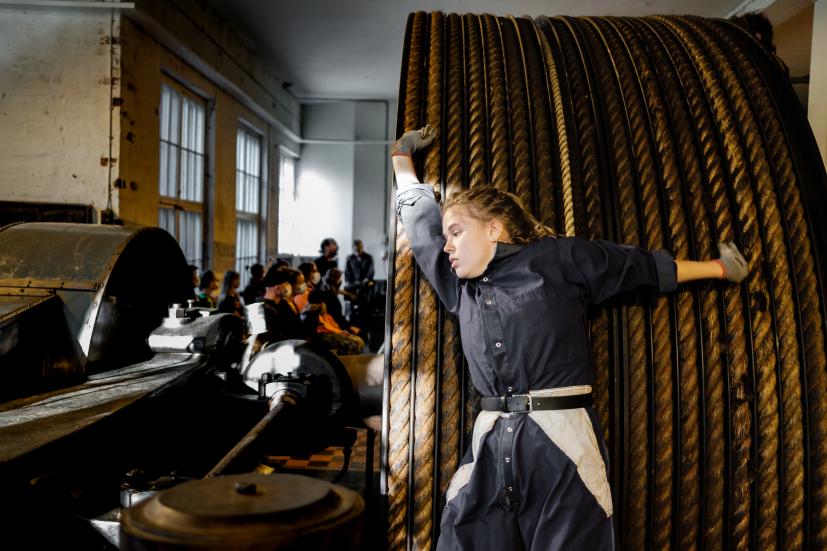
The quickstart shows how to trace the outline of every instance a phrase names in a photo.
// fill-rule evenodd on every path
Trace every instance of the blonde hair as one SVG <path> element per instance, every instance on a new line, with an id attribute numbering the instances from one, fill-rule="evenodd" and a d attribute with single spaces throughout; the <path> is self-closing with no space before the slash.
<path id="1" fill-rule="evenodd" d="M 472 217 L 484 222 L 496 219 L 502 223 L 511 243 L 526 244 L 547 237 L 557 237 L 554 231 L 537 220 L 526 208 L 518 197 L 511 193 L 500 191 L 493 187 L 487 186 L 480 186 L 450 195 L 443 204 L 442 209 L 443 214 L 452 208 L 461 207 Z"/>

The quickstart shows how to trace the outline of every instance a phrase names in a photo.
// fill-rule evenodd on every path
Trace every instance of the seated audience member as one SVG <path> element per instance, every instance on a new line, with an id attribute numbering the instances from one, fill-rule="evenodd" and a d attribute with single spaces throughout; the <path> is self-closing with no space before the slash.
<path id="1" fill-rule="evenodd" d="M 189 298 L 195 300 L 198 296 L 200 291 L 199 288 L 200 280 L 198 267 L 194 265 L 188 265 L 188 274 L 190 275 L 192 283 L 191 287 L 192 289 L 192 294 Z"/>
<path id="2" fill-rule="evenodd" d="M 310 293 L 309 300 L 309 306 L 305 321 L 305 325 L 312 333 L 310 340 L 326 347 L 338 355 L 360 354 L 366 345 L 361 338 L 348 332 L 340 327 L 332 316 L 328 313 L 325 302 L 325 294 L 319 288 Z"/>
<path id="3" fill-rule="evenodd" d="M 273 266 L 277 269 L 290 267 L 290 263 L 286 260 L 282 258 L 277 258 Z"/>
<path id="4" fill-rule="evenodd" d="M 218 313 L 229 313 L 237 315 L 238 317 L 245 318 L 245 315 L 238 289 L 240 285 L 240 276 L 238 272 L 229 269 L 225 274 L 223 280 L 221 293 L 218 303 Z"/>
<path id="5" fill-rule="evenodd" d="M 291 277 L 290 281 L 293 287 L 293 295 L 292 300 L 297 312 L 301 314 L 307 305 L 307 299 L 310 291 L 305 278 L 304 272 L 298 269 L 293 269 L 291 268 L 287 270 Z"/>
<path id="6" fill-rule="evenodd" d="M 320 285 L 322 278 L 317 266 L 314 262 L 302 262 L 298 268 L 303 274 L 309 290 L 312 290 Z"/>
<path id="7" fill-rule="evenodd" d="M 251 277 L 249 282 L 241 294 L 245 305 L 252 304 L 261 300 L 264 294 L 263 278 L 264 272 L 264 267 L 260 264 L 256 263 L 249 267 L 250 271 Z"/>
<path id="8" fill-rule="evenodd" d="M 216 300 L 219 288 L 219 282 L 212 270 L 206 270 L 200 278 L 199 291 L 196 297 L 195 305 L 200 307 L 211 308 L 216 308 L 217 304 L 217 300 Z"/>
<path id="9" fill-rule="evenodd" d="M 324 283 L 322 290 L 324 294 L 324 298 L 328 313 L 333 317 L 339 326 L 354 334 L 358 334 L 360 330 L 351 324 L 344 316 L 341 302 L 337 296 L 342 295 L 347 299 L 352 301 L 355 295 L 341 288 L 342 280 L 342 271 L 337 268 L 332 268 L 324 279 Z"/>
<path id="10" fill-rule="evenodd" d="M 264 278 L 265 293 L 263 299 L 265 306 L 273 309 L 278 330 L 273 340 L 296 339 L 304 338 L 301 319 L 292 301 L 292 286 L 290 281 L 294 276 L 289 273 L 287 268 L 276 269 L 274 265 L 268 271 Z"/>

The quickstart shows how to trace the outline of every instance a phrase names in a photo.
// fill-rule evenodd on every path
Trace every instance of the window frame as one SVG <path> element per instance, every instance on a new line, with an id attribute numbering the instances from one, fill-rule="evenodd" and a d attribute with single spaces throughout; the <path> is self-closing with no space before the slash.
<path id="1" fill-rule="evenodd" d="M 268 198 L 267 194 L 268 186 L 267 169 L 268 165 L 267 155 L 268 147 L 266 134 L 253 124 L 239 117 L 236 133 L 236 164 L 235 168 L 236 180 L 236 198 L 235 205 L 236 223 L 235 227 L 236 247 L 234 258 L 234 266 L 241 276 L 241 286 L 245 287 L 249 279 L 249 270 L 245 268 L 255 263 L 262 263 L 265 255 L 266 245 Z M 242 133 L 253 138 L 258 145 L 258 175 L 253 174 L 247 171 L 247 167 L 239 168 L 239 139 Z M 238 195 L 239 173 L 245 178 L 249 177 L 258 178 L 256 187 L 258 196 L 257 211 L 239 210 L 239 199 Z M 255 254 L 242 257 L 239 256 L 239 221 L 254 223 L 254 228 L 256 249 Z"/>
<path id="2" fill-rule="evenodd" d="M 182 212 L 196 213 L 200 215 L 200 243 L 198 256 L 186 260 L 205 270 L 209 265 L 209 248 L 212 210 L 210 198 L 212 191 L 212 157 L 210 153 L 213 145 L 212 118 L 214 111 L 214 101 L 207 94 L 175 75 L 163 70 L 160 86 L 158 115 L 159 119 L 158 144 L 159 165 L 158 172 L 158 223 L 161 224 L 161 209 L 170 209 L 174 210 L 173 237 L 179 242 L 186 257 L 185 243 L 181 243 L 182 231 Z M 183 111 L 185 100 L 202 108 L 202 122 L 199 129 L 203 135 L 194 137 L 201 140 L 201 152 L 184 146 Z M 200 193 L 200 201 L 182 198 L 182 159 L 186 153 L 200 157 L 200 179 L 195 183 Z M 163 137 L 163 129 L 164 87 L 169 89 L 178 96 L 176 114 L 177 143 Z M 165 146 L 173 148 L 175 152 L 175 196 L 163 195 L 161 191 L 162 151 Z"/>

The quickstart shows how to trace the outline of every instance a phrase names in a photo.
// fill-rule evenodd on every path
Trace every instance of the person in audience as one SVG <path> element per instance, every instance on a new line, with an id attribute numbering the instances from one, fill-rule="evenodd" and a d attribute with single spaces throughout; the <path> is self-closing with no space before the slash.
<path id="1" fill-rule="evenodd" d="M 212 270 L 207 270 L 201 275 L 198 294 L 197 293 L 195 305 L 200 307 L 211 308 L 216 308 L 217 304 L 217 296 L 219 288 L 219 282 Z"/>
<path id="2" fill-rule="evenodd" d="M 264 274 L 264 268 L 261 264 L 257 263 L 249 267 L 251 277 L 249 282 L 241 294 L 245 305 L 252 304 L 261 300 L 264 294 L 263 278 Z"/>
<path id="3" fill-rule="evenodd" d="M 192 295 L 188 298 L 195 299 L 198 297 L 200 291 L 199 286 L 200 283 L 199 270 L 197 266 L 191 264 L 187 267 L 192 283 Z"/>
<path id="4" fill-rule="evenodd" d="M 353 241 L 353 254 L 349 255 L 346 262 L 345 279 L 345 289 L 354 294 L 355 298 L 350 300 L 349 321 L 361 331 L 366 330 L 369 304 L 372 297 L 374 282 L 374 270 L 372 256 L 364 251 L 364 247 L 362 241 L 358 239 Z"/>
<path id="5" fill-rule="evenodd" d="M 358 290 L 360 287 L 372 284 L 374 276 L 374 269 L 372 256 L 364 251 L 363 242 L 358 239 L 353 241 L 353 253 L 347 257 L 345 275 L 346 288 L 358 294 Z"/>
<path id="6" fill-rule="evenodd" d="M 221 293 L 218 303 L 218 313 L 230 313 L 242 318 L 246 318 L 238 289 L 240 286 L 240 273 L 229 269 L 225 274 L 223 279 Z"/>
<path id="7" fill-rule="evenodd" d="M 265 307 L 272 308 L 274 313 L 265 313 L 265 318 L 269 319 L 272 314 L 276 323 L 277 329 L 274 333 L 275 340 L 294 339 L 302 339 L 304 335 L 300 317 L 292 301 L 293 290 L 290 281 L 296 276 L 290 273 L 288 268 L 277 268 L 273 266 L 268 271 L 264 278 L 265 293 L 263 299 Z"/>
<path id="8" fill-rule="evenodd" d="M 341 328 L 332 316 L 327 311 L 325 300 L 325 293 L 320 289 L 314 289 L 309 296 L 309 305 L 305 321 L 305 326 L 310 333 L 310 340 L 324 346 L 336 354 L 341 355 L 359 354 L 363 351 L 365 344 L 361 338 Z"/>
<path id="9" fill-rule="evenodd" d="M 338 261 L 337 257 L 338 251 L 338 245 L 334 238 L 326 238 L 321 241 L 320 250 L 321 255 L 314 261 L 322 277 L 325 277 L 329 269 L 338 267 Z"/>
<path id="10" fill-rule="evenodd" d="M 346 318 L 343 313 L 342 305 L 338 297 L 342 295 L 348 300 L 352 300 L 357 296 L 341 288 L 343 272 L 337 268 L 332 268 L 327 274 L 324 279 L 324 284 L 322 290 L 327 310 L 339 326 L 354 334 L 359 334 L 360 329 L 349 322 Z"/>

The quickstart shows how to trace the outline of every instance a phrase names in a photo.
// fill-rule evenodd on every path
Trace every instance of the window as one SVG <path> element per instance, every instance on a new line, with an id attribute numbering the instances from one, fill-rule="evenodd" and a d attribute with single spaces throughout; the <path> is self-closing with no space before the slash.
<path id="1" fill-rule="evenodd" d="M 280 254 L 297 254 L 297 229 L 295 209 L 296 198 L 295 179 L 295 159 L 282 150 L 280 163 L 279 186 L 279 225 L 278 229 L 279 243 L 278 249 Z"/>
<path id="2" fill-rule="evenodd" d="M 159 226 L 171 233 L 179 242 L 189 263 L 203 268 L 204 207 L 203 203 L 205 172 L 205 102 L 182 89 L 177 89 L 163 83 L 161 87 L 160 124 Z"/>
<path id="3" fill-rule="evenodd" d="M 249 279 L 248 267 L 260 260 L 260 238 L 263 225 L 261 216 L 263 203 L 262 198 L 261 158 L 262 140 L 260 136 L 243 128 L 239 128 L 237 136 L 236 178 L 236 254 L 235 269 L 241 276 L 241 285 L 245 287 Z"/>

